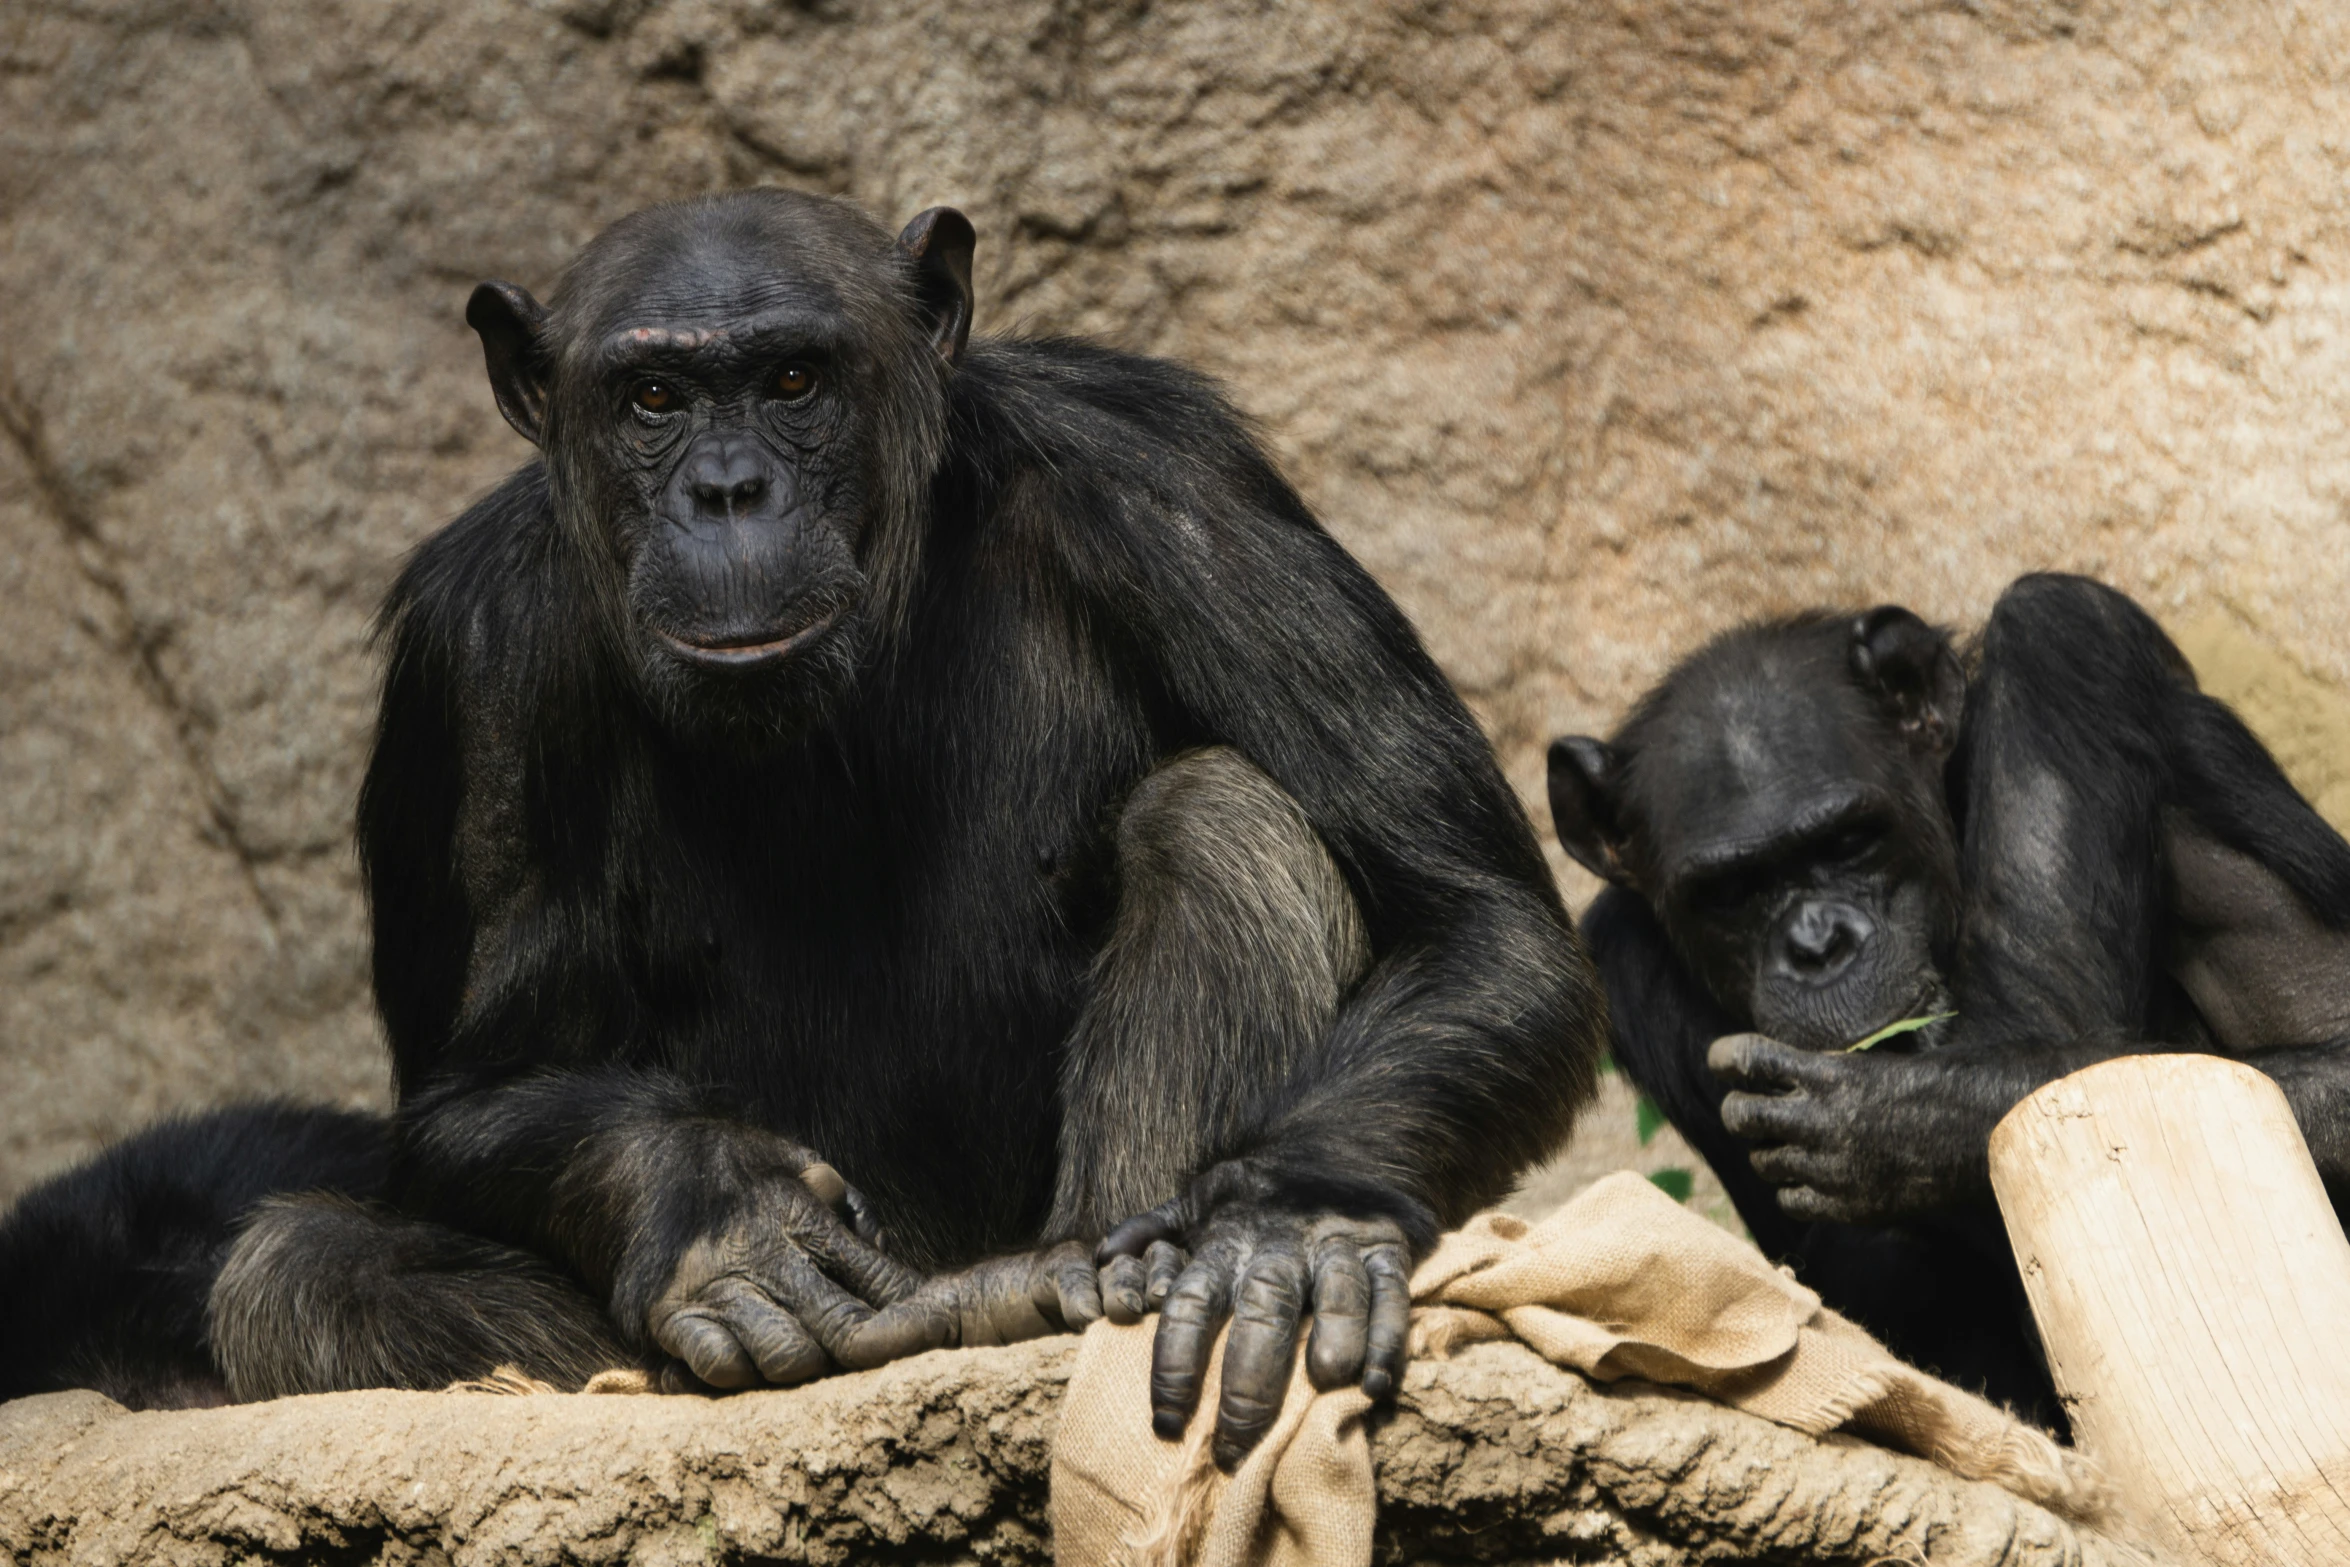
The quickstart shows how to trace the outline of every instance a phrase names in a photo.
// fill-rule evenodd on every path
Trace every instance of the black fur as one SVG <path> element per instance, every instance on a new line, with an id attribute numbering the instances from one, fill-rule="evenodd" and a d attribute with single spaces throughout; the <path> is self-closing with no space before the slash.
<path id="1" fill-rule="evenodd" d="M 2125 597 L 2081 578 L 2034 575 L 2009 588 L 1971 652 L 1971 681 L 1944 638 L 1898 608 L 1742 627 L 1692 656 L 1645 698 L 1612 747 L 1577 739 L 1553 748 L 1554 813 L 1563 842 L 1614 881 L 1583 922 L 1611 995 L 1617 1058 L 1722 1176 L 1757 1241 L 1907 1355 L 2058 1421 L 1988 1185 L 1987 1136 L 2002 1114 L 2038 1085 L 2114 1053 L 2171 1048 L 2212 1049 L 2256 1061 L 2284 1086 L 2339 1203 L 2350 1152 L 2350 848 L 2302 799 L 2234 713 L 2197 691 L 2183 657 Z M 1749 845 L 1739 903 L 1703 896 L 1685 847 L 1725 835 Z M 1850 851 L 1788 829 L 1815 803 L 1858 789 L 1872 837 Z M 1955 1019 L 1856 1056 L 1838 1048 L 1907 1012 L 1948 1005 Z M 1839 938 L 1789 959 L 1782 946 L 1817 928 Z"/>
<path id="2" fill-rule="evenodd" d="M 1227 747 L 1318 842 L 1352 902 L 1364 958 L 1322 1025 L 1271 1054 L 1196 1026 L 1199 994 L 1282 994 L 1263 974 L 1192 972 L 1119 1015 L 1116 1080 L 1085 1079 L 1085 1105 L 1151 1100 L 1161 1079 L 1202 1089 L 1181 1155 L 1152 1146 L 1184 1245 L 1347 1216 L 1375 1261 L 1488 1203 L 1561 1138 L 1592 1077 L 1599 1000 L 1524 817 L 1477 729 L 1393 604 L 1321 528 L 1213 386 L 1187 370 L 1073 341 L 974 340 L 964 349 L 969 230 L 927 214 L 899 245 L 843 206 L 769 192 L 655 211 L 599 240 L 546 309 L 504 284 L 475 296 L 502 407 L 547 452 L 427 544 L 399 579 L 382 619 L 390 666 L 359 818 L 381 1002 L 400 1090 L 389 1197 L 399 1215 L 536 1256 L 606 1306 L 632 1352 L 682 1354 L 707 1376 L 791 1378 L 823 1360 L 806 1342 L 858 1317 L 812 1271 L 811 1257 L 871 1306 L 905 1298 L 929 1274 L 1098 1227 L 1133 1202 L 1134 1127 L 1069 1109 L 1070 1043 L 1098 993 L 1109 933 L 1150 926 L 1117 834 L 1124 803 L 1173 757 Z M 765 353 L 818 366 L 820 391 L 781 405 L 727 390 L 737 322 L 780 309 L 789 323 Z M 644 320 L 717 328 L 719 348 L 605 385 L 594 346 Z M 821 1154 L 889 1238 L 889 1258 L 808 1205 L 797 1181 Z M 807 646 L 739 669 L 718 655 L 803 628 Z M 1192 949 L 1250 963 L 1246 931 Z M 1101 1171 L 1102 1191 L 1070 1189 L 1069 1170 Z M 836 1360 L 879 1353 L 836 1334 Z"/>
<path id="3" fill-rule="evenodd" d="M 386 1128 L 381 1118 L 362 1113 L 259 1104 L 163 1121 L 25 1193 L 0 1222 L 0 1401 L 39 1392 L 89 1386 L 133 1408 L 185 1407 L 225 1402 L 229 1396 L 211 1351 L 205 1312 L 210 1287 L 242 1223 L 261 1200 L 276 1193 L 317 1189 L 363 1198 L 380 1191 L 386 1171 Z"/>

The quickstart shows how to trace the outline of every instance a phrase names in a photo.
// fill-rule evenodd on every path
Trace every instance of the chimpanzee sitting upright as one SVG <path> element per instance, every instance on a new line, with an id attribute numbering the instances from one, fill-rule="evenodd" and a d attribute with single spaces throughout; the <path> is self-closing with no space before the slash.
<path id="1" fill-rule="evenodd" d="M 2176 1047 L 2218 1051 L 2256 1063 L 2282 1084 L 2339 1205 L 2350 1180 L 2350 848 L 2306 803 L 2231 711 L 2200 692 L 2178 650 L 2128 598 L 2080 577 L 2024 577 L 2001 597 L 1979 641 L 1971 683 L 1947 638 L 1902 608 L 1804 616 L 1729 632 L 1685 660 L 1639 703 L 1612 743 L 1567 737 L 1551 747 L 1550 800 L 1562 845 L 1610 883 L 1583 924 L 1610 992 L 1618 1061 L 1719 1172 L 1760 1245 L 1801 1261 L 1806 1280 L 1909 1356 L 2057 1419 L 1989 1188 L 1987 1138 L 2002 1114 L 2039 1085 L 2112 1054 Z M 1857 1054 L 1846 1049 L 1889 1022 L 1949 1011 L 1956 1016 Z"/>
<path id="2" fill-rule="evenodd" d="M 385 1207 L 330 1197 L 281 1200 L 248 1225 L 213 1294 L 214 1348 L 240 1394 L 438 1382 L 502 1357 L 563 1377 L 605 1311 L 625 1342 L 721 1386 L 787 1381 L 930 1346 L 1163 1306 L 1152 1386 L 1161 1429 L 1180 1428 L 1229 1313 L 1217 1451 L 1230 1461 L 1273 1417 L 1306 1311 L 1316 1380 L 1390 1389 L 1401 1367 L 1409 1259 L 1563 1137 L 1598 1055 L 1600 996 L 1522 814 L 1479 732 L 1391 602 L 1322 530 L 1211 385 L 1176 367 L 1070 341 L 971 341 L 970 225 L 950 209 L 923 213 L 895 242 L 847 205 L 768 190 L 657 208 L 621 221 L 584 251 L 546 308 L 513 285 L 484 284 L 470 302 L 500 410 L 543 454 L 421 549 L 386 607 L 389 672 L 359 823 L 398 1098 Z"/>

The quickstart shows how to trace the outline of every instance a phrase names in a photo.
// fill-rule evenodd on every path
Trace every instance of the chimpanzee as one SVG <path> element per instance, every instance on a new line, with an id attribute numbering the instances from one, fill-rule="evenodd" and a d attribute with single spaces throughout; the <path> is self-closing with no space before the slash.
<path id="1" fill-rule="evenodd" d="M 358 1199 L 380 1193 L 387 1172 L 388 1128 L 381 1115 L 320 1107 L 260 1103 L 171 1118 L 115 1143 L 90 1161 L 33 1186 L 0 1219 L 0 1400 L 74 1387 L 93 1388 L 135 1409 L 223 1404 L 229 1394 L 209 1349 L 205 1318 L 207 1297 L 242 1223 L 257 1203 L 274 1193 L 312 1189 Z M 591 1329 L 609 1347 L 609 1332 Z"/>
<path id="2" fill-rule="evenodd" d="M 1616 1059 L 1719 1172 L 1760 1245 L 1800 1261 L 1805 1279 L 1912 1357 L 2058 1420 L 1988 1184 L 1988 1133 L 2007 1110 L 2040 1084 L 2113 1054 L 2165 1049 L 2211 1050 L 2253 1061 L 2280 1081 L 2339 1205 L 2350 1184 L 2350 852 L 2227 707 L 2199 692 L 2187 663 L 2151 619 L 2123 595 L 2077 576 L 2029 575 L 2001 596 L 1965 668 L 1949 638 L 1901 607 L 1808 615 L 1732 630 L 1686 659 L 1637 705 L 1613 741 L 1563 738 L 1551 747 L 1549 788 L 1558 837 L 1572 856 L 1610 882 L 1582 924 L 1611 995 Z M 1949 1015 L 1861 1053 L 1847 1049 L 1889 1022 Z"/>
<path id="3" fill-rule="evenodd" d="M 398 1095 L 382 1202 L 285 1196 L 247 1224 L 211 1298 L 212 1347 L 237 1394 L 442 1382 L 502 1358 L 562 1382 L 595 1324 L 723 1389 L 1162 1307 L 1152 1383 L 1155 1421 L 1172 1434 L 1198 1400 L 1210 1339 L 1229 1314 L 1217 1456 L 1232 1462 L 1277 1412 L 1302 1317 L 1315 1379 L 1388 1391 L 1401 1369 L 1410 1259 L 1559 1141 L 1593 1081 L 1601 995 L 1517 803 L 1476 726 L 1392 603 L 1322 529 L 1213 386 L 1182 368 L 1071 340 L 970 340 L 972 229 L 958 212 L 932 208 L 894 240 L 844 203 L 764 190 L 662 206 L 623 219 L 585 249 L 545 307 L 515 285 L 483 284 L 468 304 L 500 411 L 543 454 L 421 548 L 389 596 L 381 720 L 360 803 L 360 843 Z"/>

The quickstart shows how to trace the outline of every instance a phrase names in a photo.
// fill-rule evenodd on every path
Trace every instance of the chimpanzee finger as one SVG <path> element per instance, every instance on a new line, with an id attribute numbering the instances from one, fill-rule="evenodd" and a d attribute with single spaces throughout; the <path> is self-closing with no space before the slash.
<path id="1" fill-rule="evenodd" d="M 1365 1250 L 1362 1260 L 1372 1288 L 1361 1389 L 1375 1399 L 1389 1398 L 1400 1384 L 1408 1350 L 1411 1304 L 1409 1263 L 1403 1246 L 1382 1243 Z"/>
<path id="2" fill-rule="evenodd" d="M 863 1240 L 878 1247 L 883 1243 L 883 1232 L 868 1200 L 829 1163 L 809 1155 L 810 1161 L 799 1171 L 798 1178 L 818 1200 L 826 1204 L 842 1222 Z"/>
<path id="3" fill-rule="evenodd" d="M 1129 1218 L 1113 1228 L 1096 1249 L 1096 1262 L 1105 1264 L 1116 1256 L 1139 1256 L 1156 1243 L 1171 1240 L 1183 1232 L 1177 1203 L 1170 1202 L 1148 1212 Z"/>
<path id="4" fill-rule="evenodd" d="M 1066 1331 L 1081 1332 L 1105 1314 L 1099 1275 L 1090 1248 L 1076 1241 L 1057 1245 L 1048 1252 L 1038 1270 L 1036 1300 L 1047 1316 Z"/>
<path id="5" fill-rule="evenodd" d="M 1791 1218 L 1806 1222 L 1853 1222 L 1861 1217 L 1849 1204 L 1809 1186 L 1792 1186 L 1779 1189 L 1775 1194 L 1780 1209 Z"/>
<path id="6" fill-rule="evenodd" d="M 876 1316 L 874 1307 L 851 1293 L 819 1267 L 815 1259 L 795 1246 L 774 1247 L 761 1261 L 755 1282 L 768 1296 L 791 1313 L 828 1353 L 848 1364 L 844 1350 L 854 1345 L 857 1331 Z"/>
<path id="7" fill-rule="evenodd" d="M 789 1237 L 826 1272 L 872 1306 L 887 1306 L 913 1297 L 925 1282 L 924 1277 L 860 1237 L 825 1210 L 819 1222 L 788 1224 Z"/>
<path id="8" fill-rule="evenodd" d="M 1301 1247 L 1285 1238 L 1264 1245 L 1250 1257 L 1233 1292 L 1232 1323 L 1226 1340 L 1213 1453 L 1219 1467 L 1235 1467 L 1270 1429 L 1284 1401 L 1291 1374 L 1307 1296 L 1308 1268 Z"/>
<path id="9" fill-rule="evenodd" d="M 1758 1176 L 1771 1185 L 1781 1187 L 1830 1185 L 1831 1167 L 1827 1159 L 1815 1150 L 1793 1145 L 1771 1145 L 1750 1149 L 1748 1156 L 1750 1166 Z"/>
<path id="10" fill-rule="evenodd" d="M 1123 1325 L 1138 1322 L 1149 1310 L 1149 1302 L 1146 1293 L 1149 1282 L 1148 1270 L 1141 1259 L 1133 1256 L 1118 1256 L 1099 1269 L 1099 1286 L 1106 1313 L 1113 1322 Z"/>
<path id="11" fill-rule="evenodd" d="M 1771 1144 L 1804 1141 L 1819 1112 L 1811 1097 L 1802 1093 L 1770 1095 L 1734 1091 L 1723 1096 L 1719 1115 L 1725 1129 L 1746 1142 Z"/>
<path id="12" fill-rule="evenodd" d="M 753 1386 L 760 1380 L 757 1366 L 726 1326 L 714 1316 L 698 1309 L 681 1309 L 661 1315 L 653 1325 L 654 1337 L 660 1348 L 684 1363 L 701 1382 L 715 1389 L 734 1390 Z"/>
<path id="13" fill-rule="evenodd" d="M 1227 1314 L 1239 1258 L 1237 1247 L 1228 1242 L 1213 1242 L 1182 1271 L 1164 1300 L 1159 1325 L 1154 1335 L 1151 1386 L 1154 1431 L 1163 1438 L 1179 1438 L 1198 1402 L 1216 1332 Z"/>
<path id="14" fill-rule="evenodd" d="M 1161 1308 L 1183 1271 L 1189 1264 L 1189 1253 L 1169 1241 L 1152 1241 L 1144 1256 L 1148 1271 L 1146 1298 L 1150 1309 Z"/>
<path id="15" fill-rule="evenodd" d="M 844 1209 L 849 1188 L 845 1178 L 828 1162 L 818 1159 L 807 1164 L 798 1173 L 798 1179 L 820 1201 L 837 1210 Z"/>
<path id="16" fill-rule="evenodd" d="M 828 1365 L 824 1351 L 792 1315 L 746 1280 L 731 1278 L 719 1281 L 703 1294 L 700 1304 L 715 1314 L 724 1324 L 735 1343 L 750 1357 L 763 1381 L 776 1386 L 793 1386 L 821 1375 Z"/>
<path id="17" fill-rule="evenodd" d="M 1358 1243 L 1352 1237 L 1327 1237 L 1315 1248 L 1312 1283 L 1312 1324 L 1306 1364 L 1312 1385 L 1323 1392 L 1357 1380 L 1363 1370 L 1372 1289 Z"/>
<path id="18" fill-rule="evenodd" d="M 887 1234 L 870 1202 L 859 1189 L 849 1185 L 845 1191 L 844 1200 L 851 1229 L 861 1238 L 879 1250 L 887 1250 Z"/>
<path id="19" fill-rule="evenodd" d="M 1763 1034 L 1747 1033 L 1718 1037 L 1707 1050 L 1707 1065 L 1716 1077 L 1731 1085 L 1765 1093 L 1810 1086 L 1824 1082 L 1834 1071 L 1832 1059 L 1815 1052 L 1797 1050 Z"/>
<path id="20" fill-rule="evenodd" d="M 952 1303 L 930 1293 L 892 1305 L 823 1340 L 825 1347 L 843 1367 L 852 1370 L 868 1369 L 950 1344 L 957 1336 Z"/>

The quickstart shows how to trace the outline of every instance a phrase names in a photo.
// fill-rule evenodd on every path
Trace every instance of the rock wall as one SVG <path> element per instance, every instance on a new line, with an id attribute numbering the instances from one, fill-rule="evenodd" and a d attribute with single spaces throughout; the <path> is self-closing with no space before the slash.
<path id="1" fill-rule="evenodd" d="M 1898 599 L 1963 622 L 2027 566 L 2101 571 L 2180 624 L 2217 616 L 2328 703 L 2350 670 L 2341 510 L 2350 487 L 2350 237 L 2345 231 L 2350 15 L 2310 3 L 1853 5 L 1844 0 L 1114 0 L 543 0 L 284 5 L 255 0 L 13 0 L 0 18 L 0 866 L 0 1195 L 161 1109 L 260 1091 L 382 1097 L 348 824 L 374 693 L 368 615 L 403 553 L 525 454 L 494 415 L 459 309 L 485 275 L 541 286 L 602 223 L 648 200 L 761 180 L 849 193 L 886 218 L 953 201 L 980 227 L 981 329 L 1071 329 L 1190 359 L 1226 377 L 1330 523 L 1399 596 L 1487 723 L 1531 801 L 1547 735 L 1600 726 L 1689 639 L 1740 614 L 1816 601 Z"/>

